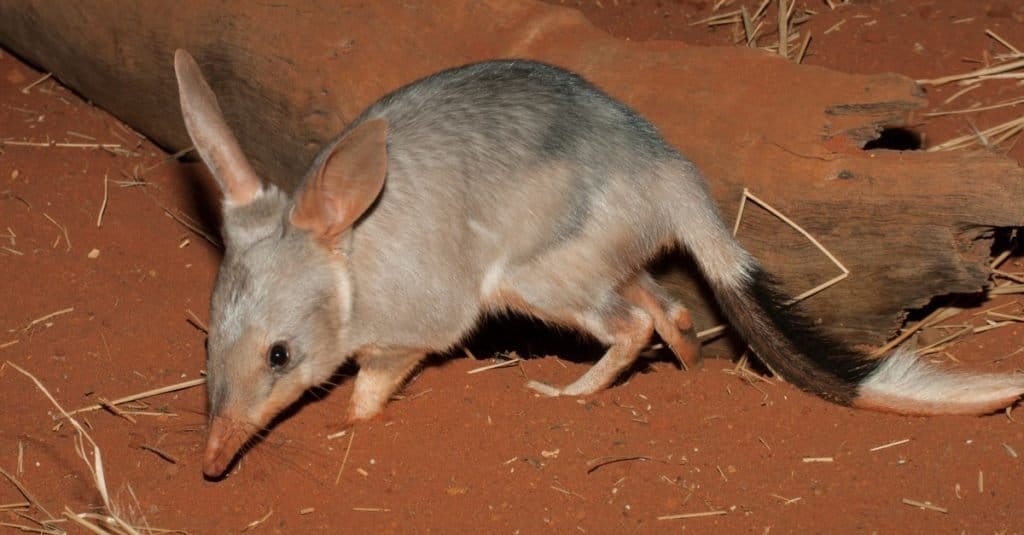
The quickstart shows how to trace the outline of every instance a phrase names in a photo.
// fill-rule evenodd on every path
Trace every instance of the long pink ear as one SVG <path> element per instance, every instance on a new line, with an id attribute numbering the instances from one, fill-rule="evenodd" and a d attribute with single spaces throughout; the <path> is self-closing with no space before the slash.
<path id="1" fill-rule="evenodd" d="M 290 220 L 294 226 L 311 232 L 321 241 L 328 244 L 353 225 L 356 220 L 372 205 L 382 190 L 387 172 L 387 122 L 383 119 L 375 119 L 360 124 L 337 142 L 321 163 L 319 168 L 309 177 L 297 196 Z"/>
<path id="2" fill-rule="evenodd" d="M 228 206 L 245 205 L 253 199 L 261 187 L 261 183 L 242 151 L 237 140 L 224 120 L 215 95 L 205 80 L 199 67 L 190 54 L 179 48 L 175 53 L 175 70 L 179 88 L 181 108 L 186 127 L 196 149 L 218 182 Z"/>

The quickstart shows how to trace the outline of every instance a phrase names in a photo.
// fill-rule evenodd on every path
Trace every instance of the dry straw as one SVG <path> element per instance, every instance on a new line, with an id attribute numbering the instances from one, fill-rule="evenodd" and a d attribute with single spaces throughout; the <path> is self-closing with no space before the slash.
<path id="1" fill-rule="evenodd" d="M 66 418 L 79 413 L 108 408 L 110 406 L 115 406 L 134 401 L 163 394 L 182 390 L 202 385 L 206 383 L 206 378 L 203 377 L 158 388 L 127 396 L 103 403 L 99 403 L 79 408 L 62 414 Z"/>
<path id="2" fill-rule="evenodd" d="M 834 255 L 806 230 L 784 214 L 763 200 L 744 188 L 732 234 L 737 235 L 743 217 L 748 200 L 761 207 L 782 221 L 802 235 L 826 256 L 840 270 L 840 274 L 820 284 L 801 293 L 787 301 L 788 306 L 804 300 L 840 282 L 849 276 L 850 272 Z M 697 332 L 697 338 L 703 341 L 717 336 L 724 332 L 727 327 L 726 325 L 719 325 Z"/>
<path id="3" fill-rule="evenodd" d="M 163 206 L 166 215 L 193 232 L 200 236 L 211 244 L 218 248 L 223 248 L 222 243 L 209 232 L 202 228 L 201 225 L 190 218 L 186 215 L 176 210 L 173 211 Z"/>
<path id="4" fill-rule="evenodd" d="M 101 227 L 102 223 L 103 216 L 105 212 L 107 206 L 108 200 L 108 192 L 109 180 L 107 175 L 105 173 L 103 181 L 103 196 L 102 201 L 97 218 L 96 224 L 97 228 Z"/>
<path id="5" fill-rule="evenodd" d="M 76 430 L 75 439 L 75 451 L 85 463 L 92 477 L 93 483 L 100 496 L 106 514 L 84 513 L 75 513 L 67 508 L 62 512 L 66 519 L 94 533 L 103 534 L 109 533 L 134 535 L 140 533 L 139 528 L 123 519 L 119 508 L 112 503 L 106 482 L 101 449 L 82 425 L 67 412 L 63 408 L 40 381 L 33 374 L 7 360 L 7 364 L 30 379 Z M 91 448 L 91 457 L 86 450 L 86 442 Z M 52 515 L 40 507 L 52 520 Z M 140 528 L 147 532 L 149 528 Z M 98 525 L 92 521 L 102 522 Z"/>
<path id="6" fill-rule="evenodd" d="M 485 366 L 472 369 L 466 372 L 468 374 L 474 374 L 495 369 L 513 366 L 521 362 L 524 359 L 517 357 L 512 359 L 503 361 L 493 364 Z"/>
<path id="7" fill-rule="evenodd" d="M 29 94 L 32 88 L 37 86 L 52 77 L 52 73 L 47 73 L 41 77 L 20 90 L 22 94 Z"/>
<path id="8" fill-rule="evenodd" d="M 63 236 L 66 246 L 66 251 L 70 251 L 72 247 L 68 232 L 67 227 L 58 223 L 55 219 L 44 212 L 43 216 L 47 219 L 62 232 Z M 54 242 L 54 248 L 59 242 L 59 237 L 58 240 Z"/>
<path id="9" fill-rule="evenodd" d="M 714 510 L 711 511 L 666 515 L 657 517 L 657 520 L 669 520 L 690 519 L 725 515 L 729 512 L 725 510 Z"/>
<path id="10" fill-rule="evenodd" d="M 946 514 L 948 513 L 948 509 L 934 505 L 929 502 L 924 502 L 908 498 L 903 498 L 902 503 L 925 510 L 929 510 L 938 512 Z"/>
<path id="11" fill-rule="evenodd" d="M 869 449 L 868 452 L 874 452 L 905 444 L 910 442 L 911 439 L 907 438 L 891 442 L 878 446 Z"/>
<path id="12" fill-rule="evenodd" d="M 51 141 L 41 142 L 2 140 L 0 146 L 15 146 L 45 148 L 53 147 L 60 148 L 80 148 L 85 149 L 124 150 L 120 144 L 88 143 L 60 142 L 55 142 Z"/>
<path id="13" fill-rule="evenodd" d="M 724 2 L 715 3 L 710 16 L 691 23 L 690 26 L 705 25 L 711 27 L 736 24 L 735 43 L 743 43 L 746 47 L 759 48 L 772 52 L 798 63 L 802 63 L 811 40 L 811 33 L 801 36 L 796 27 L 807 21 L 814 12 L 805 8 L 798 16 L 796 12 L 796 2 L 792 0 L 777 0 L 778 5 L 776 26 L 779 39 L 774 43 L 766 46 L 759 46 L 758 41 L 767 19 L 767 8 L 774 0 L 763 0 L 751 13 L 745 6 L 725 12 L 717 12 Z"/>
<path id="14" fill-rule="evenodd" d="M 979 87 L 981 82 L 993 80 L 1024 79 L 1024 53 L 1002 37 L 991 30 L 986 30 L 986 35 L 1008 49 L 1010 53 L 999 56 L 1000 62 L 967 72 L 937 78 L 917 80 L 920 85 L 942 85 L 954 82 L 968 87 L 958 92 L 945 101 L 948 103 L 970 90 Z M 957 150 L 978 145 L 987 148 L 993 148 L 1024 131 L 1024 117 L 1020 117 L 980 131 L 971 123 L 972 132 L 926 149 L 930 151 Z M 946 115 L 972 113 L 1014 106 L 1024 103 L 1024 99 L 1017 98 L 988 106 L 977 106 L 958 110 L 934 112 L 925 115 L 930 117 Z"/>
<path id="15" fill-rule="evenodd" d="M 335 481 L 335 485 L 338 485 L 344 470 L 347 464 L 351 450 L 355 435 L 355 429 L 353 429 L 351 434 L 338 472 Z"/>
<path id="16" fill-rule="evenodd" d="M 255 528 L 262 524 L 271 517 L 274 511 L 270 510 L 262 517 L 247 524 L 240 532 L 246 532 Z"/>

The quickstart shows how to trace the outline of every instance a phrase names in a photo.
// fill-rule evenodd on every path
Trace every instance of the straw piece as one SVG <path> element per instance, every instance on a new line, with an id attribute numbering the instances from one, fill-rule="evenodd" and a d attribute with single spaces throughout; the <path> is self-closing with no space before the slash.
<path id="1" fill-rule="evenodd" d="M 772 494 L 771 496 L 783 501 L 783 506 L 787 506 L 802 500 L 802 497 L 788 498 L 781 496 L 777 494 Z"/>
<path id="2" fill-rule="evenodd" d="M 741 22 L 745 37 L 745 42 L 747 46 L 751 46 L 751 44 L 754 39 L 754 29 L 752 21 L 747 10 L 746 6 L 741 6 Z"/>
<path id="3" fill-rule="evenodd" d="M 927 352 L 963 336 L 974 330 L 974 326 L 968 325 L 953 333 L 944 337 L 937 341 L 919 350 L 921 354 Z"/>
<path id="4" fill-rule="evenodd" d="M 48 511 L 28 490 L 18 479 L 2 468 L 0 468 L 0 474 L 7 478 L 28 501 L 42 512 L 48 516 L 51 520 L 56 518 L 53 514 Z"/>
<path id="5" fill-rule="evenodd" d="M 1001 37 L 991 30 L 986 29 L 984 33 L 1010 50 L 1014 54 L 1020 56 L 1024 55 L 1020 50 L 1015 47 L 1006 40 Z"/>
<path id="6" fill-rule="evenodd" d="M 808 232 L 784 214 L 744 188 L 737 211 L 737 214 L 732 233 L 736 236 L 740 226 L 748 199 L 757 204 L 798 232 L 807 239 L 816 247 L 840 269 L 841 273 L 835 277 L 790 299 L 784 305 L 791 305 L 808 298 L 840 282 L 849 276 L 850 272 L 840 261 Z M 718 336 L 725 331 L 727 325 L 718 325 L 698 332 L 696 336 L 701 341 Z"/>
<path id="7" fill-rule="evenodd" d="M 703 341 L 707 339 L 716 337 L 724 333 L 727 328 L 727 325 L 719 325 L 698 332 L 696 335 L 699 340 Z"/>
<path id="8" fill-rule="evenodd" d="M 105 212 L 108 200 L 108 192 L 109 180 L 107 175 L 105 173 L 103 183 L 103 197 L 102 201 L 97 218 L 96 224 L 97 228 L 101 227 L 104 213 Z"/>
<path id="9" fill-rule="evenodd" d="M 708 25 L 720 24 L 724 21 L 728 21 L 740 15 L 742 11 L 738 9 L 736 10 L 715 15 L 690 23 L 689 26 L 694 26 L 702 24 L 710 24 Z"/>
<path id="10" fill-rule="evenodd" d="M 178 464 L 178 460 L 173 456 L 168 453 L 153 446 L 146 444 L 140 444 L 139 448 L 153 453 L 166 461 L 170 462 L 172 464 Z"/>
<path id="11" fill-rule="evenodd" d="M 43 216 L 47 219 L 61 231 L 63 235 L 66 245 L 66 251 L 70 251 L 72 247 L 68 232 L 67 227 L 59 223 L 53 218 L 44 212 Z"/>
<path id="12" fill-rule="evenodd" d="M 974 335 L 976 334 L 982 333 L 1016 323 L 1018 322 L 1015 320 L 1008 320 L 1010 321 L 993 322 L 983 326 L 978 327 L 974 327 L 972 331 Z"/>
<path id="13" fill-rule="evenodd" d="M 52 71 L 51 73 L 47 73 L 41 77 L 20 90 L 22 94 L 29 94 L 31 89 L 49 79 L 53 76 Z"/>
<path id="14" fill-rule="evenodd" d="M 964 94 L 979 88 L 982 84 L 975 84 L 964 88 L 958 91 L 943 101 L 943 104 L 949 104 Z"/>
<path id="15" fill-rule="evenodd" d="M 1024 98 L 1017 98 L 992 105 L 960 109 L 956 110 L 932 112 L 921 114 L 926 117 L 934 117 L 957 114 L 964 114 L 990 110 L 1013 106 L 1024 103 Z M 978 86 L 970 86 L 974 88 Z"/>
<path id="16" fill-rule="evenodd" d="M 108 402 L 109 405 L 119 405 L 125 403 L 159 395 L 186 389 L 201 385 L 206 383 L 206 378 L 204 377 L 162 387 L 131 395 Z M 96 404 L 83 407 L 67 412 L 68 416 L 77 414 L 83 412 L 98 410 L 104 408 L 103 404 L 98 403 Z"/>
<path id="17" fill-rule="evenodd" d="M 712 511 L 666 515 L 657 517 L 657 520 L 672 520 L 696 518 L 715 516 L 719 516 L 728 514 L 728 511 L 724 510 L 714 510 Z"/>
<path id="18" fill-rule="evenodd" d="M 489 370 L 512 366 L 522 361 L 522 358 L 517 357 L 512 359 L 481 367 L 475 368 L 471 370 L 467 371 L 467 374 L 474 374 Z"/>
<path id="19" fill-rule="evenodd" d="M 191 309 L 187 309 L 186 312 L 188 316 L 187 321 L 188 321 L 205 334 L 209 334 L 209 328 Z"/>
<path id="20" fill-rule="evenodd" d="M 885 444 L 871 448 L 867 451 L 874 452 L 889 448 L 908 443 L 912 439 L 906 438 L 908 439 L 904 439 L 895 441 Z"/>
<path id="21" fill-rule="evenodd" d="M 176 221 L 203 238 L 211 244 L 218 248 L 223 248 L 222 243 L 210 233 L 201 228 L 198 224 L 192 221 L 186 216 L 170 209 L 163 207 L 166 214 Z"/>
<path id="22" fill-rule="evenodd" d="M 923 502 L 915 500 L 908 498 L 903 498 L 902 503 L 919 508 L 943 513 L 948 515 L 948 509 L 934 505 L 929 502 Z"/>
<path id="23" fill-rule="evenodd" d="M 808 32 L 798 53 L 795 62 L 799 64 L 803 61 L 809 44 L 811 40 L 811 34 L 812 33 Z"/>
<path id="24" fill-rule="evenodd" d="M 77 148 L 98 149 L 122 149 L 121 144 L 87 143 L 49 142 L 36 142 L 22 141 L 0 140 L 0 145 L 5 146 L 14 146 L 37 147 Z"/>
<path id="25" fill-rule="evenodd" d="M 788 59 L 788 40 L 789 22 L 788 20 L 789 12 L 787 8 L 786 0 L 779 0 L 778 19 L 778 32 L 779 36 L 778 47 L 778 55 Z"/>
<path id="26" fill-rule="evenodd" d="M 99 535 L 109 535 L 109 532 L 98 526 L 86 520 L 66 507 L 63 514 L 68 520 L 92 533 Z"/>
<path id="27" fill-rule="evenodd" d="M 918 84 L 941 85 L 951 82 L 970 79 L 985 76 L 1007 72 L 1024 66 L 1024 59 L 1009 62 L 964 73 L 937 78 L 916 80 Z"/>
<path id="28" fill-rule="evenodd" d="M 925 152 L 932 152 L 946 150 L 957 150 L 978 143 L 980 139 L 984 146 L 993 146 L 1013 135 L 1017 134 L 1024 126 L 1024 116 L 995 126 L 988 129 L 952 139 L 940 144 L 928 148 Z M 990 142 L 986 141 L 993 136 L 1001 136 L 1000 141 Z"/>
<path id="29" fill-rule="evenodd" d="M 771 214 L 780 219 L 807 239 L 841 270 L 841 274 L 823 283 L 800 294 L 784 303 L 788 305 L 801 301 L 836 284 L 849 276 L 850 272 L 836 257 L 808 232 L 789 218 L 767 203 L 744 188 L 744 198 L 748 197 L 757 204 L 771 213 Z"/>
<path id="30" fill-rule="evenodd" d="M 106 476 L 104 471 L 101 450 L 98 445 L 79 422 L 68 414 L 39 380 L 31 373 L 10 361 L 5 363 L 30 379 L 52 404 L 71 424 L 75 429 L 75 451 L 85 463 L 92 477 L 93 484 L 99 494 L 105 509 L 110 515 L 102 517 L 108 522 L 132 535 L 138 535 L 138 530 L 121 518 L 114 510 L 106 483 Z M 86 441 L 92 449 L 92 457 L 91 462 L 86 451 Z M 65 516 L 72 512 L 65 508 Z"/>
<path id="31" fill-rule="evenodd" d="M 1009 284 L 1007 285 L 1001 286 L 987 290 L 986 295 L 990 296 L 995 295 L 1003 295 L 1024 293 L 1024 284 Z"/>
<path id="32" fill-rule="evenodd" d="M 1024 276 L 1022 276 L 1015 274 L 996 269 L 994 269 L 993 274 L 997 275 L 1004 278 L 1011 280 L 1018 283 L 1024 283 Z"/>
<path id="33" fill-rule="evenodd" d="M 574 496 L 582 500 L 587 500 L 584 496 L 576 492 L 565 489 L 554 485 L 548 486 L 553 490 L 567 495 Z"/>
<path id="34" fill-rule="evenodd" d="M 266 521 L 272 515 L 274 511 L 271 509 L 267 514 L 260 518 L 251 522 L 244 527 L 240 532 L 245 532 L 255 528 Z"/>
<path id="35" fill-rule="evenodd" d="M 826 34 L 826 35 L 834 31 L 838 31 L 841 27 L 847 20 L 848 19 L 842 19 L 837 23 L 832 26 L 823 32 Z"/>
<path id="36" fill-rule="evenodd" d="M 355 429 L 353 429 L 347 446 L 343 457 L 342 462 L 336 477 L 335 484 L 338 485 L 343 472 L 347 463 L 354 439 L 355 435 Z"/>
<path id="37" fill-rule="evenodd" d="M 764 13 L 768 6 L 772 0 L 763 0 L 762 2 L 754 12 L 752 15 L 752 19 L 755 20 L 759 19 Z"/>
<path id="38" fill-rule="evenodd" d="M 30 322 L 22 331 L 27 331 L 32 327 L 36 325 L 58 316 L 69 313 L 74 311 L 74 307 L 69 307 L 47 314 L 41 317 L 35 319 Z"/>

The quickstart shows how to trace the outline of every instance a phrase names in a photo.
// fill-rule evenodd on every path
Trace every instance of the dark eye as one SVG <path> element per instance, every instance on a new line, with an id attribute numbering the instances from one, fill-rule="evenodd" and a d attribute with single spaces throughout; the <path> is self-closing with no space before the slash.
<path id="1" fill-rule="evenodd" d="M 281 342 L 277 342 L 270 347 L 267 357 L 270 367 L 275 370 L 280 369 L 288 363 L 290 357 L 286 343 Z"/>

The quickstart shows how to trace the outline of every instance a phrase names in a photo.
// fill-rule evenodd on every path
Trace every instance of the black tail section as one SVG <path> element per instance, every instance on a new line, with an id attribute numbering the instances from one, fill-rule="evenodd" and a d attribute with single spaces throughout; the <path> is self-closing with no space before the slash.
<path id="1" fill-rule="evenodd" d="M 838 404 L 852 405 L 857 396 L 857 386 L 876 369 L 880 362 L 852 349 L 823 333 L 797 305 L 789 305 L 790 298 L 782 293 L 771 276 L 757 266 L 750 270 L 747 287 L 719 287 L 715 292 L 725 314 L 744 339 L 772 371 L 801 389 Z"/>

